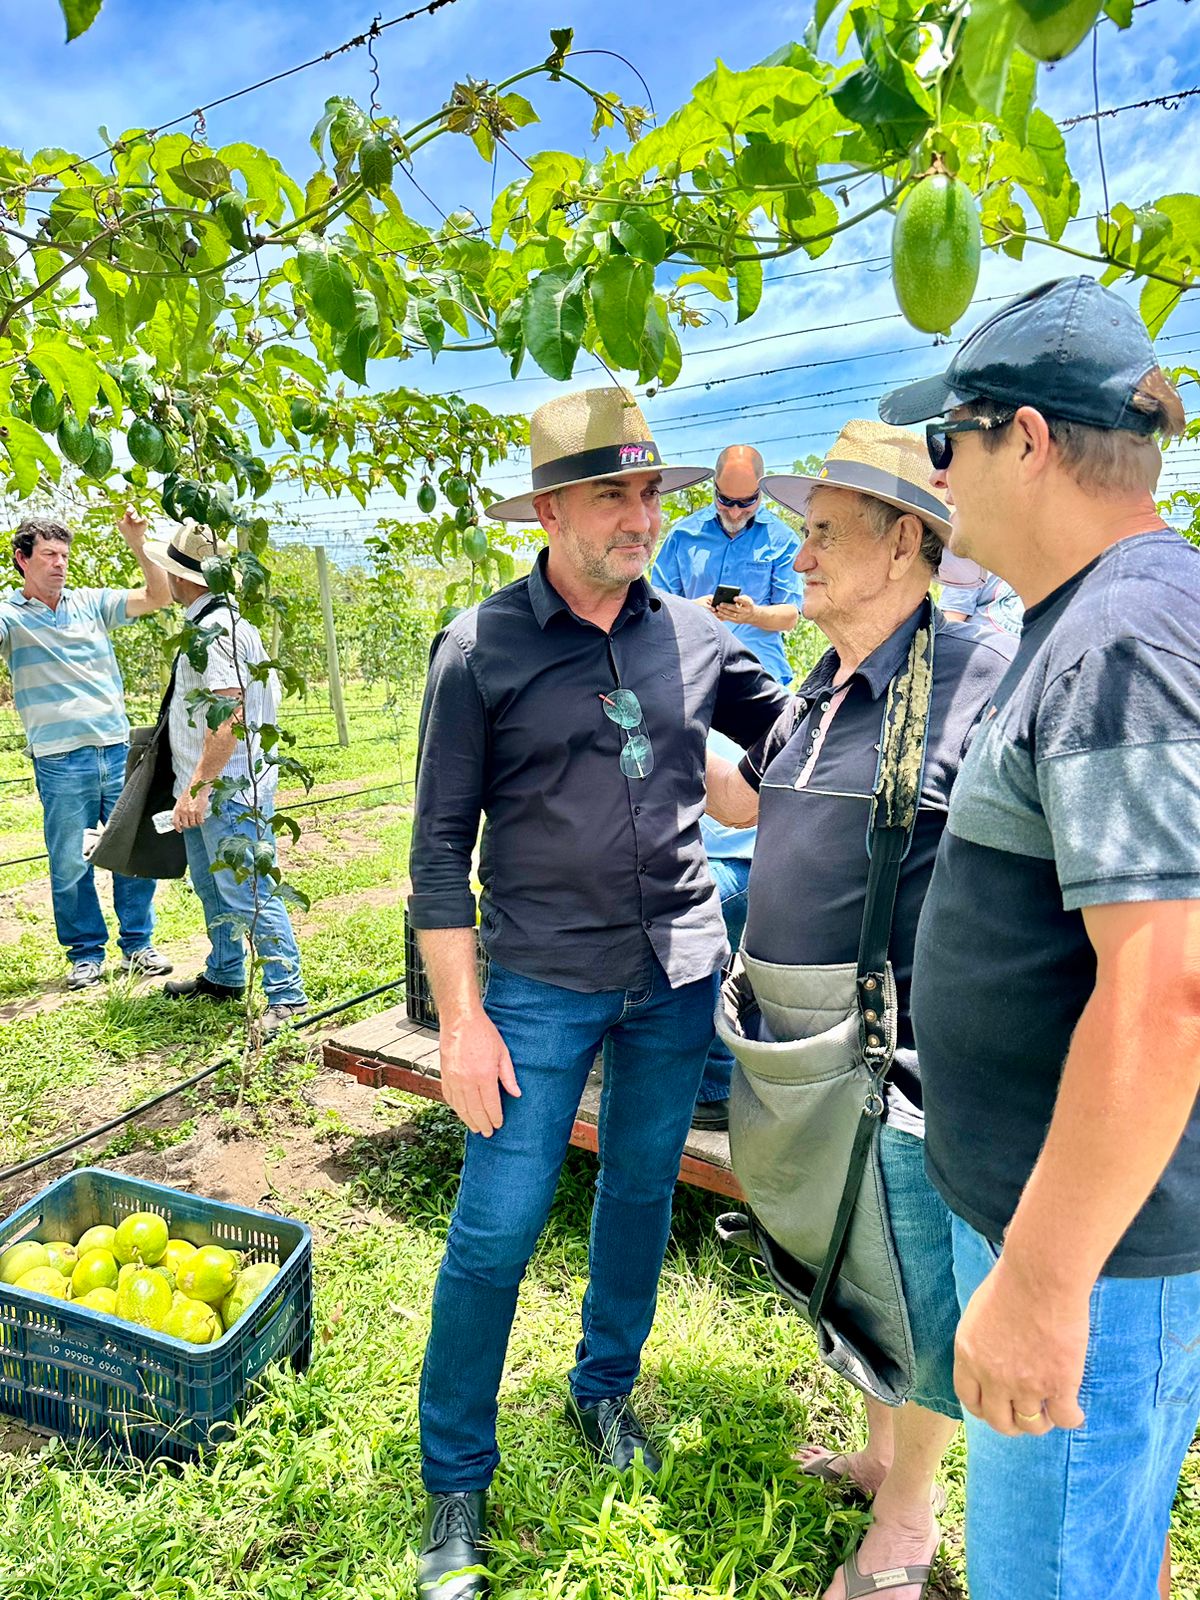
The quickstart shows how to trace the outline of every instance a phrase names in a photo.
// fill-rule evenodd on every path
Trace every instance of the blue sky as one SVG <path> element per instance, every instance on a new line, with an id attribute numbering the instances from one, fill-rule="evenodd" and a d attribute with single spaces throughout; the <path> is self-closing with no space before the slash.
<path id="1" fill-rule="evenodd" d="M 940 368 L 945 358 L 897 317 L 885 263 L 855 264 L 887 253 L 889 220 L 844 235 L 816 264 L 799 255 L 777 264 L 756 317 L 735 331 L 719 319 L 684 336 L 685 366 L 675 387 L 645 405 L 667 459 L 709 461 L 726 442 L 756 442 L 773 468 L 828 445 L 847 416 L 873 413 L 873 398 L 893 383 Z M 28 148 L 51 144 L 90 154 L 100 146 L 96 129 L 152 125 L 334 47 L 370 25 L 373 6 L 328 0 L 108 0 L 90 34 L 66 48 L 55 0 L 0 0 L 0 143 Z M 545 56 L 550 27 L 574 26 L 577 48 L 619 50 L 647 79 L 660 117 L 675 109 L 718 57 L 734 68 L 750 65 L 804 29 L 810 4 L 765 0 L 612 0 L 588 8 L 563 0 L 458 0 L 440 12 L 391 29 L 377 44 L 383 109 L 411 123 L 437 109 L 457 76 L 500 78 Z M 263 144 L 301 179 L 315 165 L 307 139 L 328 95 L 346 93 L 367 104 L 371 75 L 361 48 L 209 114 L 210 142 L 246 139 Z M 1100 105 L 1118 105 L 1200 85 L 1200 0 L 1152 0 L 1126 34 L 1104 25 L 1098 54 Z M 1178 189 L 1200 190 L 1200 102 L 1199 95 L 1176 110 L 1131 111 L 1101 124 L 1110 195 L 1136 205 Z M 561 387 L 534 375 L 511 384 L 502 359 L 479 354 L 388 365 L 398 381 L 438 389 L 458 388 L 499 409 L 528 411 Z M 464 205 L 486 216 L 493 177 L 466 140 L 445 138 L 420 158 L 416 175 L 445 212 Z M 518 136 L 519 149 L 592 150 L 589 109 L 575 90 L 536 81 L 531 94 L 543 120 Z M 1092 109 L 1091 50 L 1086 48 L 1040 77 L 1039 102 L 1058 120 Z M 1074 269 L 1066 258 L 1031 248 L 1023 264 L 987 253 L 977 295 L 997 298 Z M 1102 202 L 1093 123 L 1068 132 L 1069 157 L 1082 189 L 1081 215 L 1096 213 Z M 1165 329 L 1164 358 L 1200 362 L 1200 291 L 1195 291 Z M 299 510 L 315 531 L 354 541 L 370 523 L 357 509 L 311 500 Z M 643 91 L 621 63 L 593 56 L 580 64 L 594 83 L 640 101 Z M 1167 462 L 1165 481 L 1200 485 L 1200 450 Z M 520 485 L 520 459 L 498 468 L 493 480 L 505 493 Z M 1067 231 L 1066 242 L 1093 247 L 1094 223 L 1078 222 Z M 405 201 L 415 215 L 435 219 L 415 190 Z M 385 18 L 408 8 L 401 0 L 379 0 Z M 962 320 L 961 333 L 989 311 L 985 304 Z M 378 510 L 397 510 L 395 497 L 380 496 Z M 854 327 L 803 333 L 849 319 Z M 1184 392 L 1191 411 L 1200 403 L 1195 388 Z M 581 358 L 576 384 L 592 375 Z"/>

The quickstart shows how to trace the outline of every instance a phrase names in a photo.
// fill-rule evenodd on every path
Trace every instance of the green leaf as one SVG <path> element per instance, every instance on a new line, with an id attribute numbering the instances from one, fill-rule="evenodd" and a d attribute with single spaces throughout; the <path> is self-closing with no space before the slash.
<path id="1" fill-rule="evenodd" d="M 746 260 L 735 264 L 734 272 L 737 296 L 737 309 L 736 322 L 741 323 L 751 316 L 760 304 L 763 288 L 763 270 L 760 262 Z"/>
<path id="2" fill-rule="evenodd" d="M 271 345 L 265 350 L 264 359 L 266 364 L 288 368 L 307 380 L 319 392 L 323 392 L 327 382 L 327 374 L 318 362 L 304 352 L 299 350 L 278 345 Z"/>
<path id="3" fill-rule="evenodd" d="M 445 329 L 441 314 L 435 302 L 424 297 L 414 299 L 410 304 L 419 330 L 432 356 L 436 356 L 441 350 L 444 343 Z"/>
<path id="4" fill-rule="evenodd" d="M 736 177 L 739 183 L 751 188 L 771 188 L 794 182 L 797 174 L 792 163 L 790 148 L 784 144 L 759 137 L 745 145 L 738 153 L 735 164 Z"/>
<path id="5" fill-rule="evenodd" d="M 186 194 L 209 202 L 231 189 L 230 170 L 218 156 L 207 153 L 197 155 L 188 154 L 176 167 L 168 169 L 168 173 L 178 188 Z"/>
<path id="6" fill-rule="evenodd" d="M 1004 104 L 1010 61 L 1013 55 L 1022 14 L 1013 0 L 972 0 L 970 15 L 965 25 L 959 58 L 965 84 L 979 105 L 993 117 L 999 117 Z"/>
<path id="7" fill-rule="evenodd" d="M 1016 48 L 1011 55 L 1003 103 L 1000 114 L 1000 121 L 1009 134 L 1019 143 L 1023 144 L 1027 138 L 1029 119 L 1034 105 L 1037 77 L 1037 63 L 1022 50 Z"/>
<path id="8" fill-rule="evenodd" d="M 354 286 L 350 272 L 344 261 L 324 243 L 314 241 L 310 246 L 298 250 L 296 260 L 301 281 L 315 310 L 337 332 L 345 332 L 353 325 L 355 318 Z"/>
<path id="9" fill-rule="evenodd" d="M 499 97 L 499 103 L 518 128 L 539 121 L 538 115 L 529 101 L 519 94 L 510 92 Z"/>
<path id="10" fill-rule="evenodd" d="M 635 259 L 655 265 L 662 261 L 666 255 L 667 243 L 666 235 L 658 222 L 644 207 L 631 208 L 624 211 L 613 230 L 622 247 Z"/>
<path id="11" fill-rule="evenodd" d="M 588 290 L 595 322 L 606 351 L 613 362 L 621 368 L 637 370 L 641 363 L 641 331 L 645 323 L 647 303 L 653 291 L 653 267 L 627 255 L 610 257 L 592 272 L 588 280 Z"/>
<path id="12" fill-rule="evenodd" d="M 67 396 L 77 418 L 84 421 L 95 402 L 102 374 L 99 364 L 89 352 L 71 346 L 63 336 L 53 335 L 35 340 L 29 351 L 29 358 L 49 384 L 57 399 Z"/>
<path id="13" fill-rule="evenodd" d="M 702 268 L 683 274 L 677 281 L 677 287 L 681 288 L 693 285 L 702 288 L 724 303 L 733 299 L 726 276 L 722 273 L 712 269 Z"/>
<path id="14" fill-rule="evenodd" d="M 819 41 L 820 35 L 841 0 L 817 0 L 815 8 L 813 21 L 814 25 L 814 45 Z"/>
<path id="15" fill-rule="evenodd" d="M 1127 29 L 1131 26 L 1133 19 L 1134 0 L 1105 0 L 1102 11 L 1122 30 Z"/>
<path id="16" fill-rule="evenodd" d="M 99 14 L 104 0 L 58 0 L 66 23 L 66 42 L 70 43 L 89 29 Z"/>
<path id="17" fill-rule="evenodd" d="M 682 369 L 682 352 L 679 340 L 674 328 L 667 322 L 665 350 L 659 366 L 658 383 L 661 388 L 669 387 L 676 379 Z"/>
<path id="18" fill-rule="evenodd" d="M 354 324 L 336 344 L 340 370 L 360 385 L 366 383 L 366 362 L 378 346 L 380 334 L 380 321 L 378 307 L 372 294 L 360 290 L 354 292 L 356 315 Z"/>
<path id="19" fill-rule="evenodd" d="M 20 497 L 28 496 L 36 489 L 39 479 L 39 467 L 44 466 L 52 479 L 57 483 L 61 474 L 61 463 L 46 437 L 30 424 L 10 413 L 0 412 L 0 442 L 7 453 L 12 466 L 13 486 Z"/>
<path id="20" fill-rule="evenodd" d="M 655 295 L 648 304 L 641 339 L 641 357 L 638 381 L 645 383 L 658 373 L 665 360 L 669 325 L 666 303 L 661 296 Z"/>
<path id="21" fill-rule="evenodd" d="M 1155 279 L 1148 279 L 1145 284 L 1139 300 L 1139 310 L 1151 337 L 1157 337 L 1171 314 L 1183 301 L 1185 293 L 1178 288 Z"/>
<path id="22" fill-rule="evenodd" d="M 525 295 L 522 310 L 522 326 L 526 347 L 540 367 L 551 377 L 561 381 L 570 378 L 586 324 L 583 290 L 580 275 L 563 266 L 545 270 L 532 280 Z"/>

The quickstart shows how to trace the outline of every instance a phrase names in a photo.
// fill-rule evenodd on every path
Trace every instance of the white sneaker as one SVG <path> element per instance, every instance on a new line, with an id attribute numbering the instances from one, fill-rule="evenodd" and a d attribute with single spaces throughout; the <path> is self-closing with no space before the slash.
<path id="1" fill-rule="evenodd" d="M 125 956 L 120 964 L 122 972 L 136 976 L 159 977 L 169 975 L 173 970 L 173 964 L 168 960 L 151 945 L 147 945 Z"/>
<path id="2" fill-rule="evenodd" d="M 81 990 L 99 985 L 103 980 L 106 969 L 102 961 L 85 960 L 73 962 L 66 980 L 67 990 Z"/>

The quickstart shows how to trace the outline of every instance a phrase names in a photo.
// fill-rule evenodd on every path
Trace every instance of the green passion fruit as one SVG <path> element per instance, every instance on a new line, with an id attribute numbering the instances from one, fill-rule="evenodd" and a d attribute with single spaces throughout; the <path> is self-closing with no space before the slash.
<path id="1" fill-rule="evenodd" d="M 1055 63 L 1071 54 L 1090 34 L 1103 9 L 1103 0 L 1016 0 L 1016 8 L 1022 17 L 1016 35 L 1017 44 L 1038 62 Z"/>
<path id="2" fill-rule="evenodd" d="M 911 325 L 925 333 L 947 333 L 969 305 L 978 279 L 981 249 L 981 231 L 978 211 L 972 194 L 963 183 L 945 173 L 936 172 L 922 179 L 901 203 L 892 232 L 892 277 L 900 310 Z"/>

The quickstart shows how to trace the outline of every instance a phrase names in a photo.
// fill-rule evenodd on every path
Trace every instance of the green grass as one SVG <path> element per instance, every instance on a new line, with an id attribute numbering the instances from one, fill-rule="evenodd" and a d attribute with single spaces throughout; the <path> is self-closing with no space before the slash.
<path id="1" fill-rule="evenodd" d="M 314 1137 L 337 1138 L 346 1165 L 343 1183 L 307 1197 L 301 1211 L 317 1230 L 314 1360 L 305 1375 L 277 1369 L 233 1439 L 190 1468 L 119 1466 L 57 1442 L 38 1456 L 0 1453 L 0 1596 L 18 1600 L 411 1600 L 420 1512 L 417 1387 L 432 1285 L 457 1182 L 462 1133 L 447 1110 L 383 1092 L 373 1106 L 381 1132 L 346 1141 L 335 1114 L 314 1117 L 301 1094 L 317 1067 L 294 1043 L 270 1046 L 237 1111 L 242 1137 L 259 1136 L 272 1161 L 282 1156 L 284 1127 L 309 1116 Z M 587 1460 L 561 1416 L 586 1270 L 594 1159 L 572 1151 L 548 1228 L 524 1284 L 500 1401 L 501 1468 L 494 1488 L 491 1561 L 496 1594 L 508 1600 L 786 1600 L 817 1596 L 862 1532 L 864 1514 L 793 1468 L 789 1454 L 802 1439 L 849 1443 L 861 1436 L 857 1397 L 821 1367 L 801 1322 L 767 1291 L 746 1259 L 722 1257 L 712 1241 L 720 1200 L 682 1189 L 638 1402 L 668 1454 L 662 1478 L 619 1481 Z M 236 1009 L 174 1006 L 148 988 L 117 985 L 0 1024 L 0 1162 L 21 1157 L 90 1124 L 103 1087 L 118 1079 L 126 1105 L 227 1052 L 240 1037 Z M 316 1008 L 402 976 L 408 811 L 295 807 L 308 832 L 289 872 L 314 902 L 300 924 L 305 984 Z M 0 896 L 0 916 L 17 938 L 0 946 L 0 999 L 20 999 L 58 981 L 64 965 L 47 911 Z M 378 714 L 353 720 L 355 746 L 311 753 L 320 781 L 351 789 L 412 774 L 413 703 L 400 742 L 363 743 L 389 726 Z M 176 1102 L 169 1121 L 131 1127 L 80 1154 L 89 1162 L 179 1142 L 213 1106 L 233 1116 L 237 1071 Z M 1200 1569 L 1200 1456 L 1186 1466 L 1175 1527 L 1178 1600 L 1195 1600 Z M 179 882 L 159 889 L 157 939 L 166 950 L 202 933 L 197 899 Z M 29 835 L 35 802 L 6 800 L 0 789 L 0 860 L 16 834 Z M 950 1525 L 961 1529 L 962 1449 L 949 1459 Z M 335 737 L 328 716 L 293 721 L 309 746 Z M 960 1573 L 961 1541 L 952 1535 L 944 1571 Z M 404 1139 L 382 1137 L 388 1123 L 409 1123 Z M 0 777 L 20 761 L 0 750 Z"/>

